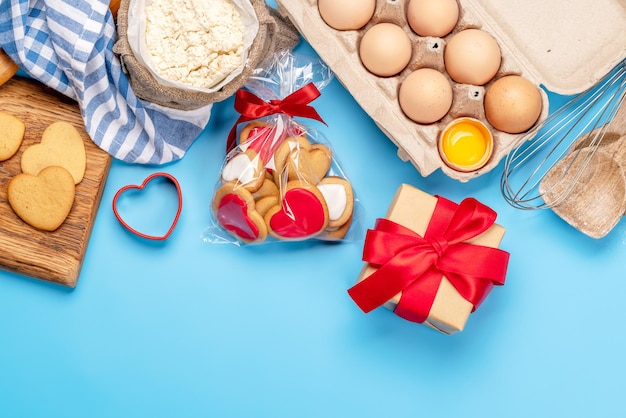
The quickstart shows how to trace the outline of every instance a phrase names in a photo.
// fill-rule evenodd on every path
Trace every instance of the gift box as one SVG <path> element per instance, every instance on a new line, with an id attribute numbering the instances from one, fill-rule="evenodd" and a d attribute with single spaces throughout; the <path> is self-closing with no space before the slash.
<path id="1" fill-rule="evenodd" d="M 384 219 L 377 219 L 375 228 L 368 230 L 364 245 L 363 259 L 366 263 L 360 273 L 356 284 L 347 292 L 365 313 L 383 305 L 405 319 L 429 326 L 445 334 L 452 334 L 462 331 L 471 313 L 475 311 L 495 286 L 504 285 L 509 256 L 508 252 L 498 249 L 506 229 L 495 223 L 496 212 L 471 197 L 457 204 L 439 196 L 433 196 L 407 184 L 402 184 L 397 191 Z"/>

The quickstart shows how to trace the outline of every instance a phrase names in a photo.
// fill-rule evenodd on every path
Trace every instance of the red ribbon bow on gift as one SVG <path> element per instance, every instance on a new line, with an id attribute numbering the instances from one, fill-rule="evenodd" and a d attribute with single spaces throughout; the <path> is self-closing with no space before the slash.
<path id="1" fill-rule="evenodd" d="M 374 230 L 368 230 L 364 244 L 363 260 L 378 268 L 375 272 L 349 289 L 348 293 L 364 312 L 368 312 L 382 305 L 402 291 L 401 298 L 394 312 L 405 319 L 421 323 L 427 319 L 441 281 L 444 275 L 462 296 L 474 305 L 473 311 L 480 305 L 494 285 L 504 285 L 509 254 L 499 249 L 476 245 L 464 242 L 481 234 L 494 224 L 497 215 L 493 210 L 474 199 L 464 199 L 460 205 L 439 197 L 428 227 L 423 237 L 408 228 L 386 219 L 378 219 Z"/>
<path id="2" fill-rule="evenodd" d="M 287 96 L 282 100 L 277 99 L 266 102 L 251 92 L 246 90 L 237 90 L 235 97 L 234 107 L 240 114 L 240 116 L 234 125 L 229 134 L 227 142 L 227 151 L 232 150 L 236 145 L 236 128 L 239 123 L 250 121 L 263 117 L 281 113 L 293 117 L 303 117 L 317 120 L 325 124 L 323 120 L 316 110 L 308 104 L 320 96 L 321 94 L 315 84 L 311 82 Z"/>

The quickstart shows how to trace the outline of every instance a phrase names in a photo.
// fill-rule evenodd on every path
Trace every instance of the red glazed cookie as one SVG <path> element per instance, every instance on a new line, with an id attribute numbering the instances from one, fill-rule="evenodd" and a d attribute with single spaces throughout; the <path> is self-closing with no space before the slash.
<path id="1" fill-rule="evenodd" d="M 300 240 L 312 237 L 322 232 L 328 225 L 329 214 L 328 207 L 322 194 L 316 186 L 299 180 L 287 182 L 280 201 L 265 214 L 265 219 L 270 235 L 281 240 Z"/>
<path id="2" fill-rule="evenodd" d="M 280 184 L 285 181 L 300 180 L 316 185 L 327 173 L 332 163 L 332 154 L 329 148 L 322 144 L 311 144 L 307 139 L 302 136 L 298 136 L 289 138 L 279 146 L 274 155 L 275 174 L 274 174 L 276 183 Z"/>
<path id="3" fill-rule="evenodd" d="M 262 137 L 267 136 L 267 134 L 272 129 L 268 123 L 260 121 L 254 121 L 245 125 L 241 131 L 239 137 L 239 144 L 243 145 L 252 140 Z"/>
<path id="4" fill-rule="evenodd" d="M 237 187 L 242 187 L 251 192 L 255 192 L 262 186 L 265 179 L 265 169 L 263 161 L 254 150 L 249 149 L 244 152 L 237 153 L 226 162 L 222 170 L 221 179 L 224 184 L 232 183 Z"/>
<path id="5" fill-rule="evenodd" d="M 242 149 L 252 149 L 258 153 L 266 166 L 271 166 L 271 160 L 276 149 L 284 138 L 286 134 L 278 129 L 274 126 L 262 121 L 254 121 L 247 124 L 242 130 L 239 136 L 239 143 Z"/>
<path id="6" fill-rule="evenodd" d="M 258 243 L 265 240 L 268 232 L 264 219 L 257 211 L 254 199 L 251 193 L 242 187 L 237 188 L 231 183 L 227 183 L 216 191 L 212 205 L 215 217 L 220 225 L 229 233 L 243 242 L 248 243 Z"/>

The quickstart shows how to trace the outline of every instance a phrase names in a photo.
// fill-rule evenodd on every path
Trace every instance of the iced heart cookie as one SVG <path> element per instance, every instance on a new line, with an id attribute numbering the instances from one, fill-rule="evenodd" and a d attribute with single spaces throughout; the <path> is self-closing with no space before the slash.
<path id="1" fill-rule="evenodd" d="M 243 150 L 250 148 L 255 150 L 261 157 L 268 168 L 273 168 L 273 154 L 286 137 L 293 136 L 302 135 L 303 130 L 298 124 L 287 124 L 287 126 L 280 124 L 272 124 L 262 121 L 253 121 L 244 126 L 239 136 L 239 144 Z"/>
<path id="2" fill-rule="evenodd" d="M 352 216 L 354 208 L 354 198 L 351 184 L 347 180 L 337 176 L 330 176 L 321 180 L 317 186 L 326 201 L 329 211 L 329 218 L 328 229 L 335 229 L 345 224 Z"/>
<path id="3" fill-rule="evenodd" d="M 253 121 L 244 126 L 239 136 L 239 144 L 242 149 L 252 149 L 258 153 L 266 166 L 272 158 L 272 154 L 277 142 L 274 138 L 277 134 L 275 129 L 266 122 L 258 121 Z"/>
<path id="4" fill-rule="evenodd" d="M 287 183 L 278 204 L 269 210 L 265 215 L 265 219 L 270 235 L 280 240 L 299 240 L 312 237 L 323 231 L 328 225 L 329 214 L 327 205 L 324 197 L 317 187 L 301 180 L 294 180 Z"/>
<path id="5" fill-rule="evenodd" d="M 265 179 L 265 169 L 263 161 L 254 150 L 249 149 L 244 152 L 238 153 L 228 160 L 222 169 L 221 178 L 223 183 L 231 183 L 238 187 L 242 187 L 251 192 L 257 191 L 262 186 Z"/>
<path id="6" fill-rule="evenodd" d="M 51 166 L 43 169 L 36 175 L 21 173 L 12 178 L 8 186 L 8 200 L 15 213 L 26 223 L 38 229 L 49 231 L 54 231 L 65 221 L 73 205 L 75 194 L 75 186 L 73 176 L 65 169 L 58 166 Z"/>
<path id="7" fill-rule="evenodd" d="M 215 217 L 220 225 L 229 233 L 243 242 L 248 243 L 257 243 L 266 239 L 268 232 L 264 219 L 256 210 L 254 198 L 250 192 L 241 187 L 237 188 L 231 183 L 227 183 L 218 189 L 215 194 L 212 206 Z"/>
<path id="8" fill-rule="evenodd" d="M 258 138 L 268 137 L 270 132 L 272 128 L 268 123 L 261 121 L 254 121 L 245 125 L 241 131 L 239 135 L 239 144 L 243 145 L 249 142 L 251 142 Z"/>
<path id="9" fill-rule="evenodd" d="M 0 161 L 4 161 L 12 157 L 18 150 L 23 140 L 25 132 L 25 125 L 21 120 L 10 114 L 4 112 L 0 112 Z"/>
<path id="10" fill-rule="evenodd" d="M 286 126 L 280 127 L 276 124 L 272 124 L 262 121 L 253 121 L 244 126 L 239 135 L 239 144 L 243 146 L 258 140 L 263 144 L 268 144 L 268 141 L 273 142 L 277 142 L 281 137 L 302 135 L 304 131 L 302 127 L 296 124 L 289 124 Z"/>
<path id="11" fill-rule="evenodd" d="M 322 144 L 311 144 L 304 136 L 290 137 L 280 145 L 274 154 L 275 174 L 275 180 L 278 185 L 283 181 L 302 180 L 314 185 L 318 183 L 327 173 L 332 163 L 332 154 L 329 148 Z"/>
<path id="12" fill-rule="evenodd" d="M 65 168 L 72 176 L 75 184 L 79 184 L 84 175 L 86 167 L 86 154 L 83 139 L 78 131 L 71 123 L 60 121 L 51 124 L 44 131 L 40 143 L 31 146 L 24 151 L 21 158 L 21 166 L 22 172 L 27 174 L 36 175 L 45 168 L 51 166 L 59 166 Z"/>

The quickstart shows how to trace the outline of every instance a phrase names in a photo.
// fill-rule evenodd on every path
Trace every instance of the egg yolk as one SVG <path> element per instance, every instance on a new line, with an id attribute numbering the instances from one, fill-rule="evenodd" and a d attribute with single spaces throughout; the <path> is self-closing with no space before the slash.
<path id="1" fill-rule="evenodd" d="M 486 162 L 489 156 L 491 145 L 491 138 L 484 126 L 478 126 L 474 123 L 468 122 L 460 122 L 449 127 L 443 134 L 441 140 L 441 149 L 448 161 L 452 164 L 461 167 L 474 169 L 481 168 L 476 165 Z"/>

